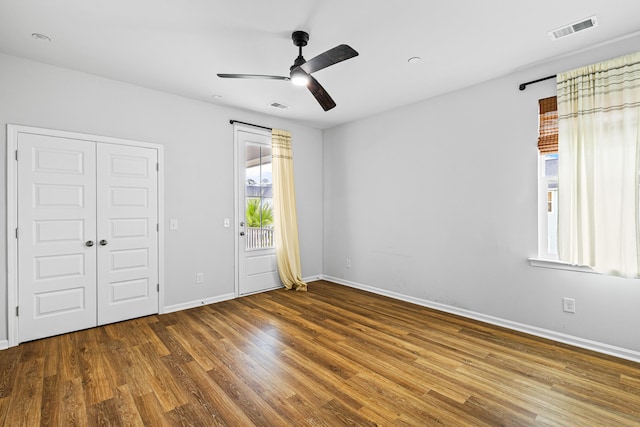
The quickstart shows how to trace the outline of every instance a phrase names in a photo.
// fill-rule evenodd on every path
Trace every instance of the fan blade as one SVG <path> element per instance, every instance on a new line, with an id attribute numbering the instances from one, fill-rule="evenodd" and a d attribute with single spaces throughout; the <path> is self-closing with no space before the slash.
<path id="1" fill-rule="evenodd" d="M 336 104 L 329 94 L 326 91 L 315 78 L 309 75 L 309 82 L 307 86 L 309 90 L 320 104 L 324 111 L 328 111 L 336 106 Z"/>
<path id="2" fill-rule="evenodd" d="M 311 59 L 300 66 L 306 73 L 310 74 L 335 64 L 357 56 L 359 53 L 349 46 L 344 44 L 342 44 L 331 49 Z"/>
<path id="3" fill-rule="evenodd" d="M 242 74 L 217 74 L 218 77 L 223 78 L 228 78 L 251 79 L 263 79 L 280 80 L 289 81 L 291 78 L 283 76 L 264 75 Z"/>

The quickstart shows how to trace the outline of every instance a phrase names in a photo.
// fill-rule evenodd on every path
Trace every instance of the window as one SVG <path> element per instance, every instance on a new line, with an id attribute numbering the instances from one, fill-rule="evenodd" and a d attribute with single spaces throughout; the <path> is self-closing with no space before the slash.
<path id="1" fill-rule="evenodd" d="M 273 227 L 273 202 L 271 146 L 246 143 L 246 162 L 245 175 L 246 183 L 245 190 L 246 250 L 274 248 Z"/>
<path id="2" fill-rule="evenodd" d="M 538 145 L 540 154 L 539 169 L 539 258 L 556 259 L 572 266 L 586 266 L 599 273 L 631 278 L 640 278 L 639 174 L 638 159 L 640 144 L 640 52 L 557 74 L 557 96 L 540 100 L 539 129 Z"/>
<path id="3" fill-rule="evenodd" d="M 539 255 L 540 258 L 554 260 L 558 259 L 557 235 L 558 213 L 558 153 L 546 154 L 541 153 L 539 161 L 539 172 L 540 210 L 539 214 L 540 218 Z"/>
<path id="4" fill-rule="evenodd" d="M 538 140 L 539 158 L 538 177 L 539 199 L 539 259 L 558 260 L 557 232 L 558 228 L 558 173 L 557 132 L 557 103 L 556 96 L 539 100 L 539 136 Z"/>

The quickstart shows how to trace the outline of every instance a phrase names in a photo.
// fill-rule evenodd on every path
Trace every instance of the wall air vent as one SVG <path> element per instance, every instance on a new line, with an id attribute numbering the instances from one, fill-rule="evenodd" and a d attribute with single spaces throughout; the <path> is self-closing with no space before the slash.
<path id="1" fill-rule="evenodd" d="M 598 26 L 597 20 L 595 16 L 589 18 L 575 23 L 552 31 L 548 33 L 551 39 L 555 41 L 559 39 L 584 30 Z"/>
<path id="2" fill-rule="evenodd" d="M 284 110 L 290 108 L 290 106 L 285 104 L 274 101 L 269 104 L 271 107 Z"/>

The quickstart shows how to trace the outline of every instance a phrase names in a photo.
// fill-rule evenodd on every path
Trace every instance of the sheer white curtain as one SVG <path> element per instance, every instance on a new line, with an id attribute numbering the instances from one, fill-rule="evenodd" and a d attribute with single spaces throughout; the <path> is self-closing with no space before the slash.
<path id="1" fill-rule="evenodd" d="M 559 259 L 572 264 L 589 266 L 602 273 L 627 277 L 640 277 L 640 242 L 638 222 L 639 193 L 640 113 L 640 53 L 636 53 L 557 75 L 559 173 L 558 177 L 559 216 L 558 225 Z"/>

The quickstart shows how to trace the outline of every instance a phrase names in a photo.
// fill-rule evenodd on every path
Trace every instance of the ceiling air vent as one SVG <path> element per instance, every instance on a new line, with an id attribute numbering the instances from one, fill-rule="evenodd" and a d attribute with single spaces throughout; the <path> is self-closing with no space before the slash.
<path id="1" fill-rule="evenodd" d="M 290 108 L 290 106 L 285 104 L 283 104 L 275 101 L 271 103 L 270 102 L 269 106 L 280 109 L 284 110 Z"/>
<path id="2" fill-rule="evenodd" d="M 561 28 L 551 31 L 548 33 L 551 39 L 555 41 L 556 40 L 587 29 L 598 26 L 597 20 L 595 16 L 589 18 Z"/>

